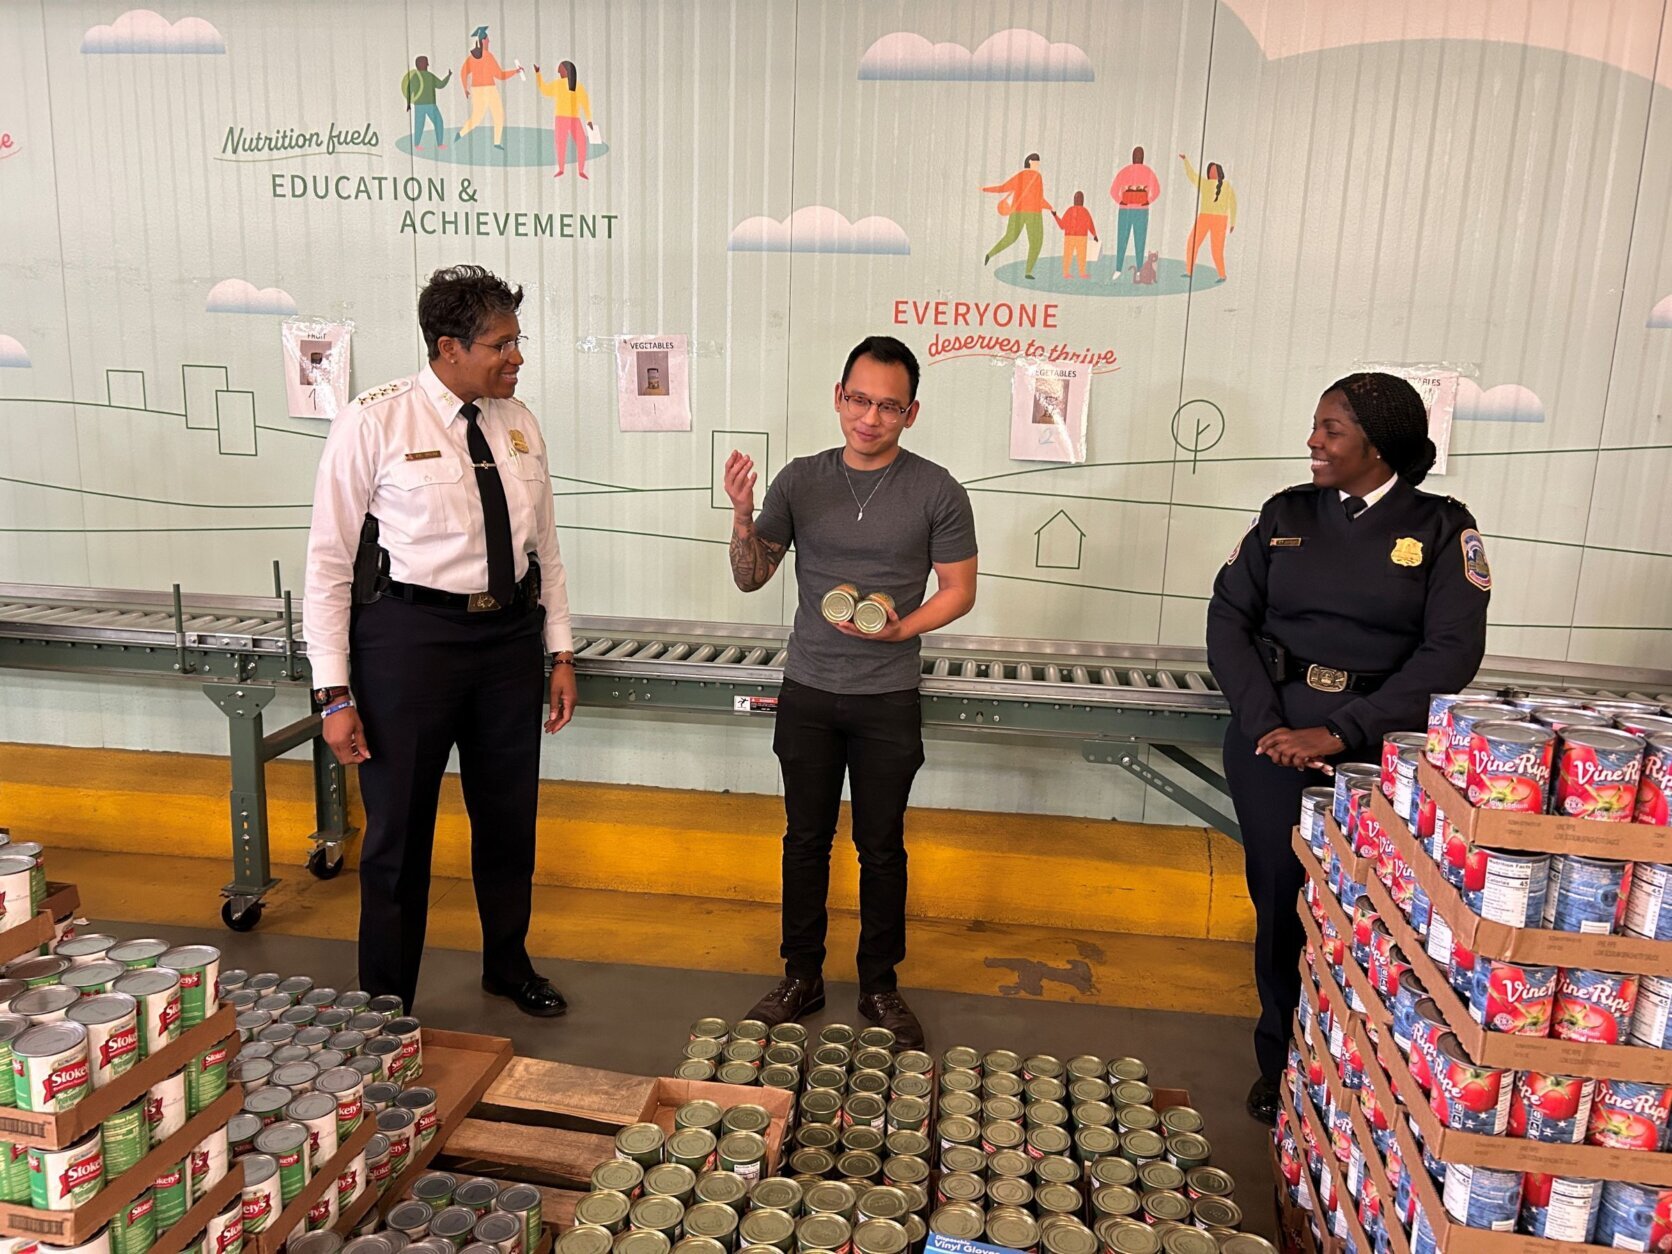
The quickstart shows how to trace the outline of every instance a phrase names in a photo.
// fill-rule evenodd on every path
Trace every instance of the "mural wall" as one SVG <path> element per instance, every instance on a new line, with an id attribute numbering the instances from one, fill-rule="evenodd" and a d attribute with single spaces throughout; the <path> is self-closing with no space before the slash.
<path id="1" fill-rule="evenodd" d="M 886 330 L 912 343 L 926 364 L 913 448 L 947 465 L 973 494 L 982 550 L 981 603 L 960 631 L 1018 637 L 1198 645 L 1213 572 L 1267 493 L 1306 477 L 1304 439 L 1317 393 L 1361 362 L 1441 365 L 1463 373 L 1447 474 L 1428 485 L 1469 502 L 1495 567 L 1492 652 L 1665 667 L 1672 622 L 1672 437 L 1665 414 L 1672 391 L 1672 33 L 1664 0 L 1306 5 L 1302 0 L 867 3 L 379 0 L 353 5 L 195 0 L 160 11 L 44 0 L 0 6 L 0 42 L 21 52 L 0 88 L 0 580 L 269 592 L 274 559 L 299 587 L 313 471 L 329 420 L 289 417 L 280 323 L 295 313 L 353 323 L 352 390 L 365 390 L 422 364 L 414 296 L 435 266 L 477 260 L 526 286 L 523 327 L 533 338 L 521 388 L 548 435 L 572 595 L 580 613 L 782 623 L 794 606 L 789 580 L 747 597 L 729 583 L 718 466 L 735 446 L 769 468 L 838 439 L 829 390 L 853 341 Z M 1010 391 L 1016 358 L 1090 368 L 1083 463 L 1012 459 Z M 690 430 L 623 431 L 615 410 L 618 337 L 688 337 Z M 61 710 L 95 703 L 72 681 L 10 678 L 9 738 L 121 739 Z M 655 755 L 686 781 L 775 788 L 770 761 L 744 780 L 693 733 Z M 1107 789 L 1088 801 L 971 769 L 978 802 L 1110 812 Z M 560 768 L 645 780 L 637 743 Z M 195 712 L 162 720 L 189 747 Z"/>

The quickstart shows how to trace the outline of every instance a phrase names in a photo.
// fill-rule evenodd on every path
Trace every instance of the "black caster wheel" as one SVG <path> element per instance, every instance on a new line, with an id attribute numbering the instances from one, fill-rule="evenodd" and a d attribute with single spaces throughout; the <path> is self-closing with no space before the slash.
<path id="1" fill-rule="evenodd" d="M 239 910 L 235 910 L 233 901 L 229 900 L 223 903 L 221 915 L 224 924 L 233 931 L 241 933 L 253 930 L 259 923 L 263 909 L 263 903 L 258 899 Z"/>
<path id="2" fill-rule="evenodd" d="M 318 880 L 329 880 L 334 878 L 342 871 L 344 864 L 345 856 L 339 849 L 334 860 L 327 860 L 327 847 L 322 845 L 314 848 L 309 854 L 306 861 L 307 870 Z"/>

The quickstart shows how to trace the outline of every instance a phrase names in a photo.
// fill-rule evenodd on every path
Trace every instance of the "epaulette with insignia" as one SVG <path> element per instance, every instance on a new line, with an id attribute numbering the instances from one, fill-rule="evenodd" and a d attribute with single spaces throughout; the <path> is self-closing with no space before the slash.
<path id="1" fill-rule="evenodd" d="M 1318 490 L 1316 485 L 1311 483 L 1304 483 L 1290 486 L 1280 490 L 1276 495 L 1284 495 L 1293 493 L 1310 492 Z"/>
<path id="2" fill-rule="evenodd" d="M 1450 504 L 1467 512 L 1469 511 L 1469 507 L 1463 502 L 1454 497 L 1448 495 L 1444 499 Z"/>
<path id="3" fill-rule="evenodd" d="M 521 398 L 514 395 L 506 399 L 508 399 L 517 404 L 526 410 L 529 408 Z"/>
<path id="4" fill-rule="evenodd" d="M 403 393 L 411 388 L 413 382 L 409 379 L 400 379 L 385 384 L 367 391 L 355 398 L 355 404 L 365 407 L 393 396 Z"/>

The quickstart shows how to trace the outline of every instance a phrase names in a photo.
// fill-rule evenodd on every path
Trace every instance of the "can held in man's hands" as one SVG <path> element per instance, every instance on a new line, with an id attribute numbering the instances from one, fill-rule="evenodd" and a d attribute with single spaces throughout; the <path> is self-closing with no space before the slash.
<path id="1" fill-rule="evenodd" d="M 821 599 L 820 606 L 822 616 L 833 624 L 847 622 L 853 619 L 860 597 L 858 587 L 849 583 L 842 583 L 827 591 Z"/>
<path id="2" fill-rule="evenodd" d="M 105 1175 L 101 1131 L 95 1129 L 81 1140 L 63 1149 L 29 1147 L 28 1154 L 31 1206 L 38 1210 L 68 1211 L 88 1203 L 104 1185 Z"/>
<path id="3" fill-rule="evenodd" d="M 895 604 L 892 597 L 883 592 L 871 592 L 855 606 L 852 618 L 854 627 L 863 633 L 874 635 L 883 631 L 888 625 L 890 617 L 895 612 Z"/>
<path id="4" fill-rule="evenodd" d="M 1559 931 L 1603 935 L 1615 933 L 1625 905 L 1627 864 L 1621 861 L 1588 857 L 1576 854 L 1559 854 L 1552 857 L 1550 880 L 1542 922 L 1545 928 Z"/>
<path id="5" fill-rule="evenodd" d="M 1552 810 L 1557 814 L 1590 820 L 1632 822 L 1645 752 L 1645 740 L 1625 732 L 1604 728 L 1568 727 L 1561 735 L 1557 757 Z"/>

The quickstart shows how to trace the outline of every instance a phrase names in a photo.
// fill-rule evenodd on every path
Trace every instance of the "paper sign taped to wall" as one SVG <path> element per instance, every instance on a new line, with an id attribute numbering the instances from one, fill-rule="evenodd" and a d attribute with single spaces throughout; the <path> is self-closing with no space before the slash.
<path id="1" fill-rule="evenodd" d="M 289 417 L 333 419 L 348 404 L 350 391 L 350 342 L 353 329 L 353 322 L 330 322 L 315 318 L 286 318 L 281 325 L 284 376 Z"/>
<path id="2" fill-rule="evenodd" d="M 619 427 L 623 431 L 690 431 L 692 423 L 689 402 L 688 357 L 687 336 L 682 334 L 617 338 L 618 396 Z"/>
<path id="3" fill-rule="evenodd" d="M 1429 421 L 1429 437 L 1438 452 L 1430 475 L 1446 474 L 1450 441 L 1461 373 L 1455 367 L 1426 363 L 1355 362 L 1356 371 L 1388 373 L 1407 380 L 1416 389 L 1428 411 Z"/>
<path id="4" fill-rule="evenodd" d="M 1011 459 L 1079 463 L 1086 461 L 1086 420 L 1092 369 L 1088 365 L 1068 363 L 1049 364 L 1021 357 L 1015 361 L 1012 388 L 1010 455 Z"/>

